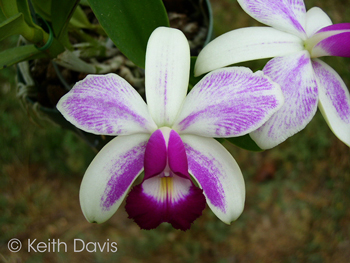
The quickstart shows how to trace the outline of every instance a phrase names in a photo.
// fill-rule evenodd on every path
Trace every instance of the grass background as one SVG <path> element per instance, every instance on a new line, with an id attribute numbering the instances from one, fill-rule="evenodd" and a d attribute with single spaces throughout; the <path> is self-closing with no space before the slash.
<path id="1" fill-rule="evenodd" d="M 0 262 L 118 262 L 217 262 L 221 263 L 250 262 L 350 262 L 350 149 L 337 139 L 330 130 L 319 112 L 305 129 L 274 149 L 260 153 L 247 152 L 232 145 L 226 145 L 240 165 L 245 179 L 247 191 L 245 210 L 240 218 L 229 226 L 221 222 L 207 207 L 203 215 L 193 225 L 190 231 L 184 232 L 178 231 L 165 224 L 152 231 L 140 230 L 138 226 L 129 219 L 122 206 L 110 220 L 101 225 L 89 224 L 85 219 L 80 209 L 78 196 L 80 183 L 85 170 L 96 154 L 72 133 L 54 127 L 42 128 L 32 123 L 16 98 L 14 67 L 0 71 Z M 215 22 L 214 29 L 217 35 L 241 27 L 260 25 L 243 12 L 235 0 L 211 0 Z M 350 0 L 325 1 L 305 0 L 308 9 L 316 5 L 325 10 L 335 23 L 350 22 Z M 73 253 L 73 242 L 75 238 L 95 242 L 118 242 L 118 253 Z M 47 242 L 54 239 L 67 242 L 68 252 L 27 253 L 27 239 Z M 325 58 L 324 60 L 337 70 L 350 88 L 350 58 Z M 7 248 L 7 242 L 15 237 L 22 241 L 24 248 L 18 253 L 10 253 Z M 255 70 L 261 69 L 266 61 L 241 63 Z"/>

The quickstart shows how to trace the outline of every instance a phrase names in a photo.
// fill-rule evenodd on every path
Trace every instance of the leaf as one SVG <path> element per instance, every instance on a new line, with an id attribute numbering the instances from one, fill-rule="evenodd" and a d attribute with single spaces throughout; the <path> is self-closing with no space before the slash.
<path id="1" fill-rule="evenodd" d="M 19 13 L 23 13 L 24 19 L 28 26 L 33 27 L 38 29 L 42 29 L 36 25 L 33 21 L 32 17 L 28 4 L 27 0 L 17 0 L 17 4 L 18 10 Z"/>
<path id="2" fill-rule="evenodd" d="M 237 137 L 227 138 L 225 139 L 227 140 L 235 145 L 247 150 L 252 151 L 263 151 L 251 138 L 248 133 L 247 135 Z"/>
<path id="3" fill-rule="evenodd" d="M 0 9 L 0 23 L 1 23 L 7 19 L 1 8 Z"/>
<path id="4" fill-rule="evenodd" d="M 13 0 L 1 0 L 0 3 L 0 7 L 5 17 L 8 18 L 13 16 L 20 12 L 18 12 L 17 2 Z"/>
<path id="5" fill-rule="evenodd" d="M 93 28 L 93 25 L 90 23 L 81 7 L 79 6 L 78 6 L 75 11 L 70 21 L 70 22 L 74 27 L 81 28 L 85 28 L 89 29 Z"/>
<path id="6" fill-rule="evenodd" d="M 60 40 L 61 36 L 65 33 L 70 20 L 77 6 L 78 6 L 79 0 L 62 0 L 60 1 L 52 1 L 51 7 L 51 11 L 52 27 L 56 38 Z"/>
<path id="7" fill-rule="evenodd" d="M 35 45 L 23 45 L 25 46 L 20 46 L 5 50 L 6 51 L 0 52 L 0 69 L 2 69 L 25 60 L 33 59 L 46 57 L 45 53 L 43 53 L 36 48 Z"/>
<path id="8" fill-rule="evenodd" d="M 12 35 L 21 34 L 25 37 L 29 38 L 29 39 L 34 37 L 34 29 L 28 26 L 24 20 L 23 14 L 21 13 L 17 13 L 17 14 L 7 19 L 3 22 L 0 25 L 0 41 Z"/>
<path id="9" fill-rule="evenodd" d="M 145 1 L 125 0 L 89 0 L 90 5 L 94 13 L 102 26 L 108 35 L 121 52 L 137 65 L 140 67 L 144 68 L 145 64 L 145 60 L 146 48 L 149 37 L 156 28 L 160 26 L 170 26 L 165 8 L 161 0 L 149 0 Z"/>
<path id="10" fill-rule="evenodd" d="M 52 1 L 44 0 L 32 0 L 32 3 L 35 10 L 41 17 L 47 21 L 51 21 L 51 5 Z"/>

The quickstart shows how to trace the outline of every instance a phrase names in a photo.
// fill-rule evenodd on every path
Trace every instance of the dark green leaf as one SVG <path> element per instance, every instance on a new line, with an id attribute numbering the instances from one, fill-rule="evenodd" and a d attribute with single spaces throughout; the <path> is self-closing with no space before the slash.
<path id="1" fill-rule="evenodd" d="M 31 0 L 35 10 L 41 17 L 47 21 L 51 21 L 51 5 L 52 1 L 44 0 Z"/>
<path id="2" fill-rule="evenodd" d="M 80 6 L 78 6 L 75 11 L 70 21 L 71 25 L 77 28 L 83 28 L 92 29 L 94 26 L 91 24 L 86 16 L 86 15 Z"/>
<path id="3" fill-rule="evenodd" d="M 235 145 L 247 150 L 252 151 L 263 151 L 251 138 L 249 135 L 249 134 L 246 135 L 237 137 L 227 138 L 225 139 L 227 140 Z"/>
<path id="4" fill-rule="evenodd" d="M 51 8 L 52 27 L 54 32 L 54 35 L 59 39 L 61 38 L 62 34 L 64 34 L 66 30 L 70 20 L 79 2 L 79 0 L 63 0 L 59 1 L 52 1 Z"/>
<path id="5" fill-rule="evenodd" d="M 17 13 L 17 14 L 7 19 L 0 24 L 0 41 L 12 35 L 21 34 L 25 36 L 32 36 L 34 31 L 34 30 L 27 25 L 24 20 L 23 14 L 21 13 Z"/>
<path id="6" fill-rule="evenodd" d="M 45 57 L 46 55 L 38 50 L 34 45 L 25 45 L 23 46 L 19 46 L 14 48 L 8 49 L 0 53 L 0 69 L 2 69 L 26 60 L 38 58 Z"/>
<path id="7" fill-rule="evenodd" d="M 145 1 L 133 0 L 89 0 L 90 5 L 100 23 L 108 35 L 120 50 L 125 55 L 138 66 L 144 68 L 147 42 L 153 30 L 160 26 L 169 26 L 169 22 L 167 17 L 167 13 L 161 0 L 149 0 Z"/>
<path id="8" fill-rule="evenodd" d="M 17 0 L 18 11 L 19 13 L 23 13 L 24 19 L 28 26 L 29 25 L 31 27 L 39 28 L 33 21 L 32 17 L 28 4 L 27 0 Z"/>
<path id="9" fill-rule="evenodd" d="M 18 12 L 17 2 L 13 0 L 4 0 L 0 1 L 0 7 L 5 17 L 8 18 L 13 16 L 20 12 Z"/>
<path id="10" fill-rule="evenodd" d="M 0 23 L 6 20 L 6 17 L 1 8 L 0 9 Z"/>

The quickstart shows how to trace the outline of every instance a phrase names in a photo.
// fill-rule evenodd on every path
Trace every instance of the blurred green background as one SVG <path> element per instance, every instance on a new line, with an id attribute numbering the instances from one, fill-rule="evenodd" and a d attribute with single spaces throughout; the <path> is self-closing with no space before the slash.
<path id="1" fill-rule="evenodd" d="M 8 68 L 0 72 L 0 262 L 86 262 L 213 262 L 224 263 L 247 262 L 350 262 L 350 149 L 337 139 L 330 130 L 319 112 L 305 129 L 274 149 L 260 153 L 247 152 L 232 145 L 226 145 L 240 166 L 245 177 L 247 192 L 245 210 L 240 218 L 229 226 L 221 222 L 207 207 L 203 215 L 193 225 L 189 232 L 176 231 L 166 224 L 150 231 L 141 230 L 133 221 L 128 219 L 122 206 L 110 220 L 101 225 L 89 224 L 85 219 L 80 209 L 78 196 L 80 183 L 85 170 L 95 155 L 94 151 L 72 133 L 54 127 L 44 128 L 34 124 L 27 115 L 16 97 L 15 68 Z M 212 0 L 215 34 L 219 35 L 233 29 L 260 24 L 243 12 L 235 0 Z M 350 0 L 321 1 L 306 0 L 307 9 L 317 5 L 325 10 L 335 23 L 350 22 Z M 114 253 L 73 253 L 73 242 L 74 238 L 95 242 L 117 242 L 118 251 Z M 27 253 L 27 239 L 47 242 L 54 239 L 67 242 L 68 252 Z M 324 58 L 336 70 L 350 88 L 350 58 Z M 23 241 L 23 247 L 20 253 L 10 253 L 7 248 L 7 242 L 13 237 Z M 241 63 L 255 70 L 261 69 L 266 61 Z"/>

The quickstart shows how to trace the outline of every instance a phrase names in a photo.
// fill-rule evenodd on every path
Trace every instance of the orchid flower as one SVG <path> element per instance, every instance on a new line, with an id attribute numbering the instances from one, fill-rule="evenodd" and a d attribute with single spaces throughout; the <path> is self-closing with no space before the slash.
<path id="1" fill-rule="evenodd" d="M 262 127 L 250 134 L 253 140 L 263 149 L 271 148 L 275 146 L 301 130 L 310 122 L 317 110 L 318 106 L 327 123 L 336 136 L 350 147 L 350 98 L 349 91 L 340 76 L 329 66 L 318 58 L 322 56 L 337 56 L 350 57 L 350 23 L 332 25 L 330 18 L 319 8 L 315 7 L 306 12 L 303 0 L 237 0 L 244 11 L 260 22 L 272 27 L 256 27 L 237 29 L 220 36 L 207 45 L 199 55 L 195 67 L 195 74 L 200 75 L 209 71 L 239 62 L 274 57 L 265 65 L 263 72 L 281 86 L 285 99 L 285 103 L 282 108 L 269 119 Z"/>
<path id="2" fill-rule="evenodd" d="M 283 103 L 283 96 L 279 86 L 260 72 L 252 73 L 249 69 L 241 67 L 221 69 L 207 75 L 186 95 L 189 82 L 190 54 L 188 42 L 180 30 L 161 27 L 153 32 L 148 42 L 146 53 L 146 104 L 139 94 L 123 79 L 115 74 L 99 75 L 90 75 L 76 84 L 59 102 L 57 107 L 67 120 L 79 128 L 93 134 L 120 135 L 111 141 L 99 152 L 86 171 L 80 189 L 80 199 L 82 210 L 88 221 L 101 223 L 109 219 L 117 210 L 137 177 L 144 171 L 144 177 L 142 183 L 133 187 L 126 199 L 125 208 L 129 216 L 143 229 L 153 229 L 163 222 L 171 223 L 175 229 L 188 230 L 192 222 L 201 215 L 206 203 L 221 220 L 228 224 L 240 215 L 244 207 L 245 189 L 243 177 L 238 165 L 226 149 L 212 137 L 229 137 L 247 134 L 262 125 Z"/>

